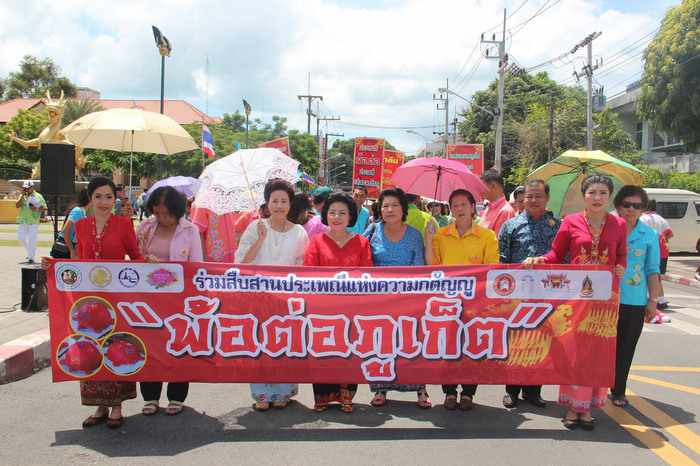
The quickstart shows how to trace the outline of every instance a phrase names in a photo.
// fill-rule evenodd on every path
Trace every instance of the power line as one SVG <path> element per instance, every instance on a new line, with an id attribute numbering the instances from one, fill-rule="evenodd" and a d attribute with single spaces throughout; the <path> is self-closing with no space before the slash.
<path id="1" fill-rule="evenodd" d="M 511 38 L 523 29 L 527 24 L 533 20 L 538 16 L 544 13 L 562 1 L 560 0 L 555 0 L 552 4 L 548 5 L 551 0 L 546 0 L 540 9 L 535 12 L 535 14 L 525 21 L 517 25 L 512 27 L 508 30 L 510 34 L 510 38 Z"/>
<path id="2" fill-rule="evenodd" d="M 442 128 L 444 125 L 440 125 L 432 124 L 434 125 L 416 126 L 386 126 L 373 124 L 353 122 L 341 120 L 336 124 L 342 125 L 360 127 L 376 129 L 390 129 L 394 130 L 419 129 L 425 129 Z"/>
<path id="3" fill-rule="evenodd" d="M 509 16 L 508 14 L 508 19 L 512 18 L 524 5 L 528 3 L 529 0 L 525 0 L 522 4 L 515 9 Z M 490 28 L 483 31 L 482 32 L 484 33 L 489 32 L 498 28 L 502 26 L 502 25 L 501 21 L 499 23 Z"/>

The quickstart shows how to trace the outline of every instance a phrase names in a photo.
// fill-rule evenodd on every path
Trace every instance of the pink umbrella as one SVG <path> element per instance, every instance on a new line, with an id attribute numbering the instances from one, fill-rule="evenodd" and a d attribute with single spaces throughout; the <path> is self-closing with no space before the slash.
<path id="1" fill-rule="evenodd" d="M 457 189 L 467 189 L 474 197 L 477 202 L 481 201 L 483 192 L 487 189 L 481 179 L 460 162 L 437 157 L 417 158 L 398 167 L 392 177 L 392 181 L 405 192 L 419 195 L 441 201 L 447 201 L 451 193 Z"/>

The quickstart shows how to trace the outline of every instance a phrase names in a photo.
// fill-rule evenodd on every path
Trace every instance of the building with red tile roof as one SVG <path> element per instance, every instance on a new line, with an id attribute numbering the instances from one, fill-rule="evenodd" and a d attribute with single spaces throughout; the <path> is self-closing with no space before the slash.
<path id="1" fill-rule="evenodd" d="M 204 122 L 206 124 L 213 124 L 221 122 L 221 118 L 213 117 L 207 115 L 185 100 L 176 100 L 166 99 L 164 102 L 164 114 L 170 117 L 180 124 L 184 124 Z M 40 109 L 43 105 L 42 99 L 28 98 L 19 98 L 0 103 L 0 125 L 4 125 L 14 117 L 20 110 L 27 109 Z M 146 100 L 130 99 L 123 100 L 115 99 L 95 99 L 105 110 L 115 108 L 138 108 L 148 111 L 159 113 L 160 109 L 160 99 L 150 99 Z"/>

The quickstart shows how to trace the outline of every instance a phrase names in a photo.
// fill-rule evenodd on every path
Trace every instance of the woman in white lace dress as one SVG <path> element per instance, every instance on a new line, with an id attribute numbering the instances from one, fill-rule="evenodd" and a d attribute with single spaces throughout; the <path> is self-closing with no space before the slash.
<path id="1" fill-rule="evenodd" d="M 267 265 L 302 265 L 304 251 L 309 240 L 306 232 L 303 227 L 290 222 L 287 217 L 294 194 L 293 186 L 289 182 L 279 179 L 274 179 L 269 181 L 265 187 L 264 194 L 266 204 L 270 212 L 270 217 L 252 222 L 246 229 L 241 238 L 234 260 L 239 263 Z M 255 401 L 254 408 L 263 411 L 269 409 L 271 404 L 276 408 L 285 408 L 292 397 L 298 393 L 298 384 L 267 384 L 257 383 L 251 385 L 252 395 Z"/>

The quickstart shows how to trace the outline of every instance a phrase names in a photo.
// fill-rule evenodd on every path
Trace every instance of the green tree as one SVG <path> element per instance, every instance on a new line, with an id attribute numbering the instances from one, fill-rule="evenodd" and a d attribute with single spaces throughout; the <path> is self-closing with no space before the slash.
<path id="1" fill-rule="evenodd" d="M 642 78 L 641 95 L 638 104 L 638 112 L 641 119 L 652 121 L 657 127 L 683 140 L 691 149 L 700 146 L 700 61 L 700 0 L 683 0 L 681 4 L 668 10 L 662 22 L 660 29 L 645 51 L 645 64 Z"/>
<path id="2" fill-rule="evenodd" d="M 283 117 L 274 115 L 272 117 L 273 126 L 272 124 L 272 137 L 277 138 L 285 136 L 287 132 L 287 117 Z"/>
<path id="3" fill-rule="evenodd" d="M 89 99 L 71 99 L 66 102 L 62 119 L 62 126 L 64 127 L 83 116 L 95 112 L 103 110 L 103 108 L 97 100 Z"/>
<path id="4" fill-rule="evenodd" d="M 245 116 L 240 113 L 237 109 L 234 114 L 228 113 L 224 113 L 222 118 L 223 122 L 223 125 L 233 131 L 245 131 Z"/>
<path id="5" fill-rule="evenodd" d="M 55 97 L 58 97 L 63 90 L 65 97 L 74 97 L 76 94 L 76 87 L 69 79 L 60 75 L 60 68 L 49 58 L 39 59 L 30 55 L 25 55 L 19 65 L 20 70 L 17 72 L 11 72 L 5 82 L 5 96 L 7 99 L 18 98 L 39 98 L 44 97 L 47 90 Z"/>
<path id="6" fill-rule="evenodd" d="M 27 149 L 9 140 L 8 136 L 11 132 L 15 132 L 18 137 L 25 139 L 34 139 L 48 124 L 48 116 L 46 111 L 21 110 L 5 125 L 0 127 L 0 155 L 2 160 L 12 163 L 28 166 L 36 162 L 40 159 L 40 150 L 35 148 Z"/>

